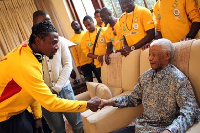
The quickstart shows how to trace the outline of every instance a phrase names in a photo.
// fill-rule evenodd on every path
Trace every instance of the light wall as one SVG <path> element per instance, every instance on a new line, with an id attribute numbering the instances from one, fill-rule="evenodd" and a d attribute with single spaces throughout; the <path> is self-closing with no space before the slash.
<path id="1" fill-rule="evenodd" d="M 73 36 L 74 32 L 72 28 L 71 27 L 71 23 L 72 19 L 71 16 L 67 15 L 69 14 L 69 11 L 65 2 L 65 0 L 51 0 L 54 7 L 60 23 L 62 29 L 65 37 L 68 39 L 69 39 Z"/>
<path id="2" fill-rule="evenodd" d="M 72 18 L 70 14 L 69 7 L 67 5 L 65 0 L 51 0 L 54 7 L 59 20 L 61 26 L 63 31 L 66 38 L 69 39 L 73 36 L 74 32 L 71 27 L 71 23 L 73 19 Z M 87 14 L 91 16 L 94 20 L 96 22 L 94 18 L 94 11 L 95 11 L 93 6 L 91 0 L 83 0 L 83 2 L 80 1 L 82 0 L 73 0 L 74 5 L 81 22 L 81 23 L 83 26 L 84 30 L 86 30 L 82 22 L 82 20 L 85 16 Z"/>
<path id="3" fill-rule="evenodd" d="M 96 22 L 94 18 L 94 13 L 95 11 L 92 3 L 91 0 L 72 0 L 74 4 L 74 6 L 78 15 L 84 30 L 86 30 L 85 26 L 84 25 L 82 19 L 83 21 L 83 19 L 86 15 L 86 14 L 92 17 L 94 21 L 95 22 Z"/>

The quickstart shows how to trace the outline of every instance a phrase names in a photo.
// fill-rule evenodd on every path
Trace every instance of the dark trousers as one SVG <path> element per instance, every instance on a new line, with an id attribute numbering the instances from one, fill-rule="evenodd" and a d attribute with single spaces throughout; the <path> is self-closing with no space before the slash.
<path id="1" fill-rule="evenodd" d="M 47 123 L 44 117 L 42 117 L 42 121 L 43 133 L 51 133 L 52 132 Z"/>
<path id="2" fill-rule="evenodd" d="M 101 78 L 101 68 L 96 68 L 94 64 L 93 66 L 92 62 L 91 64 L 87 64 L 82 66 L 81 67 L 82 72 L 83 70 L 84 76 L 89 82 L 93 82 L 93 78 L 92 71 L 100 84 L 101 83 L 102 83 L 100 76 Z"/>
<path id="3" fill-rule="evenodd" d="M 27 110 L 17 115 L 13 116 L 7 120 L 2 122 L 0 122 L 0 133 L 31 133 L 35 132 L 34 125 L 34 119 L 32 114 L 30 114 Z"/>
<path id="4" fill-rule="evenodd" d="M 112 133 L 134 133 L 135 131 L 135 127 L 133 126 L 129 126 L 124 128 L 123 128 L 113 132 L 109 132 Z"/>

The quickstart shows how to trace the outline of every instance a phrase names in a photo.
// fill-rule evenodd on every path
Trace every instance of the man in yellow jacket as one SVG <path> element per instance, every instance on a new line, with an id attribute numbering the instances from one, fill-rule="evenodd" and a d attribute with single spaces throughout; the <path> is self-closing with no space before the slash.
<path id="1" fill-rule="evenodd" d="M 93 19 L 89 16 L 88 15 L 84 17 L 83 22 L 87 30 L 88 30 L 83 37 L 81 43 L 81 47 L 86 56 L 89 57 L 94 60 L 94 64 L 96 68 L 97 72 L 98 70 L 99 78 L 101 75 L 101 67 L 103 63 L 103 56 L 105 55 L 106 51 L 106 43 L 103 35 L 105 30 L 105 28 L 101 28 L 95 27 Z M 95 40 L 97 36 L 98 32 L 101 29 L 100 33 L 99 34 L 98 38 L 96 42 L 96 46 L 94 50 L 93 50 L 95 42 Z M 100 81 L 98 80 L 98 82 L 102 82 Z"/>
<path id="2" fill-rule="evenodd" d="M 90 81 L 88 82 L 93 82 L 93 77 L 92 73 L 93 69 L 91 66 L 92 60 L 92 58 L 87 57 L 83 52 L 83 50 L 81 48 L 81 41 L 83 36 L 84 36 L 85 33 L 86 32 L 81 30 L 80 25 L 78 21 L 72 21 L 71 26 L 75 33 L 71 38 L 70 41 L 71 41 L 77 45 L 72 47 L 71 48 L 71 49 L 76 66 L 80 74 L 83 74 L 86 80 Z"/>
<path id="3" fill-rule="evenodd" d="M 100 13 L 102 20 L 105 24 L 109 24 L 109 25 L 105 31 L 104 33 L 104 37 L 107 44 L 107 48 L 106 52 L 105 59 L 106 64 L 110 64 L 110 60 L 109 55 L 114 52 L 119 52 L 119 51 L 122 47 L 123 46 L 123 42 L 124 38 L 121 36 L 121 32 L 120 28 L 119 19 L 114 17 L 113 15 L 112 17 L 112 11 L 106 7 L 102 8 L 102 9 Z"/>
<path id="4" fill-rule="evenodd" d="M 155 37 L 155 28 L 153 20 L 151 14 L 150 10 L 144 7 L 139 6 L 135 5 L 135 0 L 119 0 L 120 5 L 123 11 L 125 11 L 125 13 L 120 17 L 119 22 L 121 30 L 121 33 L 125 40 L 124 41 L 124 45 L 122 49 L 121 50 L 121 54 L 125 56 L 126 56 L 132 51 L 136 49 L 138 49 L 147 44 L 151 42 Z"/>
<path id="5" fill-rule="evenodd" d="M 84 111 L 88 108 L 95 112 L 98 108 L 97 106 L 100 102 L 99 99 L 95 99 L 87 101 L 81 101 L 62 99 L 57 97 L 56 94 L 52 94 L 52 93 L 48 87 L 44 82 L 41 62 L 43 57 L 41 56 L 45 55 L 52 59 L 55 54 L 59 48 L 57 44 L 58 42 L 58 34 L 56 30 L 50 22 L 45 21 L 38 24 L 34 25 L 32 29 L 32 33 L 29 40 L 29 44 L 24 44 L 19 46 L 3 58 L 0 61 L 0 129 L 1 133 L 33 133 L 33 128 L 29 119 L 25 111 L 28 107 L 36 101 L 49 111 L 64 112 L 79 112 Z"/>
<path id="6" fill-rule="evenodd" d="M 72 69 L 72 59 L 71 54 L 69 49 L 69 45 L 75 45 L 75 44 L 63 37 L 59 36 L 59 40 L 57 44 L 59 47 L 53 59 L 50 59 L 46 56 L 44 56 L 44 60 L 42 61 L 43 75 L 45 84 L 49 87 L 52 92 L 52 93 L 57 94 L 57 97 L 70 100 L 76 100 L 73 90 L 70 83 L 69 79 Z M 65 122 L 63 118 L 64 115 L 65 117 L 71 126 L 74 133 L 82 133 L 83 131 L 83 125 L 80 114 L 79 112 L 70 113 L 66 112 L 51 112 L 46 109 L 42 107 L 42 113 L 43 117 L 42 119 L 43 125 L 45 124 L 45 119 L 48 124 L 48 125 L 52 132 L 57 133 L 66 133 Z M 38 10 L 33 13 L 33 25 L 34 25 L 43 21 L 47 21 L 51 22 L 51 18 L 50 18 L 49 14 L 42 10 Z M 44 132 L 48 132 L 46 127 L 48 126 L 44 126 L 43 127 Z"/>
<path id="7" fill-rule="evenodd" d="M 156 25 L 157 37 L 155 38 L 166 38 L 173 42 L 178 42 L 181 40 L 186 40 L 195 38 L 195 37 L 199 30 L 200 26 L 200 15 L 197 3 L 193 0 L 167 0 L 169 1 L 163 0 L 158 0 L 154 7 L 154 13 L 156 20 Z"/>
<path id="8" fill-rule="evenodd" d="M 96 19 L 96 23 L 95 27 L 106 27 L 106 25 L 102 20 L 100 16 L 100 13 L 101 9 L 96 9 L 94 15 L 95 21 Z"/>

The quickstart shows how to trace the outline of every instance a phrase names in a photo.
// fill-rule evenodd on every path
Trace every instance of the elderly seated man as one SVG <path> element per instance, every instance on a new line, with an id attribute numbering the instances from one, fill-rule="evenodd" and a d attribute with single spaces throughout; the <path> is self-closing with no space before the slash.
<path id="1" fill-rule="evenodd" d="M 194 93 L 190 82 L 186 76 L 178 69 L 174 65 L 170 64 L 170 60 L 173 58 L 174 52 L 174 47 L 170 40 L 164 39 L 154 40 L 150 46 L 149 53 L 149 61 L 152 68 L 145 72 L 139 77 L 138 82 L 131 94 L 119 97 L 120 98 L 106 100 L 102 98 L 99 108 L 101 108 L 104 106 L 112 106 L 121 108 L 124 107 L 133 107 L 142 104 L 144 108 L 144 112 L 140 117 L 136 119 L 134 127 L 132 126 L 116 131 L 118 133 L 123 133 L 136 132 L 159 132 L 165 133 L 186 132 L 188 128 L 192 126 L 197 118 L 197 113 L 198 107 Z"/>

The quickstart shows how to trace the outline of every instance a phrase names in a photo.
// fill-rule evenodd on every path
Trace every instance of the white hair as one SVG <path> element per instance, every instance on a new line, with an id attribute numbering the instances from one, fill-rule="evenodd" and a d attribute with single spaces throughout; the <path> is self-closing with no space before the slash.
<path id="1" fill-rule="evenodd" d="M 164 53 L 170 53 L 170 62 L 172 58 L 173 60 L 174 54 L 174 52 L 175 48 L 171 41 L 167 39 L 163 38 L 162 39 L 154 40 L 150 45 L 150 47 L 155 45 L 160 46 L 161 46 L 163 54 Z"/>

